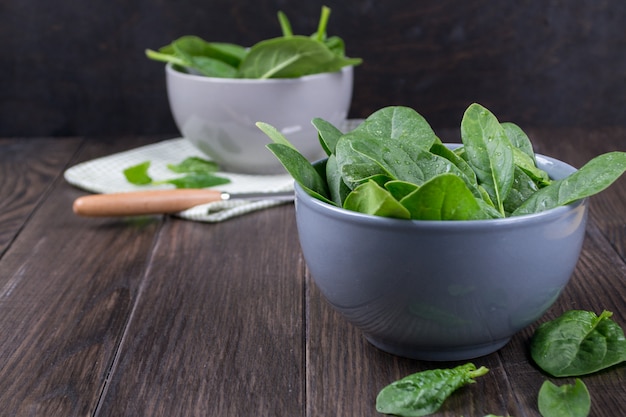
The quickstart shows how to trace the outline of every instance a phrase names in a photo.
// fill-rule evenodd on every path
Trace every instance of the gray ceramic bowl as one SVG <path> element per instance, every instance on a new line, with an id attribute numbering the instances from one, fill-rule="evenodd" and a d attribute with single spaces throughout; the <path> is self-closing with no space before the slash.
<path id="1" fill-rule="evenodd" d="M 396 355 L 423 360 L 462 360 L 486 355 L 504 346 L 515 333 L 537 320 L 555 301 L 573 274 L 582 246 L 587 218 L 587 200 L 537 214 L 494 220 L 470 221 L 412 221 L 370 216 L 337 208 L 313 198 L 296 185 L 296 216 L 300 242 L 306 263 L 316 284 L 333 307 L 362 331 L 369 342 L 383 350 Z M 576 171 L 573 167 L 552 158 L 537 155 L 538 165 L 557 180 Z"/>
<path id="2" fill-rule="evenodd" d="M 284 173 L 282 165 L 264 146 L 271 141 L 254 123 L 262 121 L 275 127 L 309 159 L 314 160 L 321 158 L 323 154 L 317 139 L 317 132 L 310 122 L 315 117 L 319 117 L 339 126 L 345 121 L 351 103 L 353 87 L 353 67 L 345 67 L 339 72 L 318 74 L 290 79 L 242 79 L 216 78 L 185 73 L 176 70 L 169 63 L 166 67 L 166 82 L 170 108 L 180 133 L 203 152 L 214 159 L 224 170 L 252 174 L 267 174 Z"/>

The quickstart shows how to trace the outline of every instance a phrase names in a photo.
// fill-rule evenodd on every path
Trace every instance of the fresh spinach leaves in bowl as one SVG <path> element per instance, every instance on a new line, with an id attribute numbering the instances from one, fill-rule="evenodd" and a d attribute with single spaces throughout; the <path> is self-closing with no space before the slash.
<path id="1" fill-rule="evenodd" d="M 283 36 L 261 41 L 249 48 L 231 43 L 215 42 L 208 42 L 196 36 L 184 36 L 157 50 L 146 49 L 147 58 L 172 64 L 178 69 L 209 77 L 262 79 L 273 78 L 295 78 L 307 75 L 338 71 L 345 66 L 357 66 L 363 61 L 359 58 L 350 58 L 345 56 L 345 42 L 338 36 L 327 36 L 326 30 L 331 10 L 325 5 L 322 9 L 317 31 L 310 36 L 294 35 L 289 20 L 283 12 L 277 13 Z"/>
<path id="2" fill-rule="evenodd" d="M 537 164 L 531 141 L 518 125 L 511 123 L 500 123 L 494 114 L 475 102 L 466 109 L 461 124 L 462 145 L 452 148 L 445 146 L 424 118 L 413 109 L 399 106 L 386 107 L 375 112 L 351 132 L 344 133 L 323 119 L 314 119 L 321 145 L 328 157 L 324 164 L 313 166 L 273 126 L 260 122 L 256 125 L 275 142 L 267 146 L 299 184 L 309 195 L 330 204 L 366 214 L 414 220 L 477 220 L 501 218 L 536 213 L 572 203 L 604 190 L 626 171 L 626 152 L 615 151 L 600 155 L 566 178 L 552 180 Z"/>

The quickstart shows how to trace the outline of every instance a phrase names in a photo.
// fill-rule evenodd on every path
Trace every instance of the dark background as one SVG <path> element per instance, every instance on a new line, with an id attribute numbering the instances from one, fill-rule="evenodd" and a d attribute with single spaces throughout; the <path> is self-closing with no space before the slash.
<path id="1" fill-rule="evenodd" d="M 274 0 L 0 0 L 0 136 L 43 136 L 151 134 L 177 133 L 167 103 L 162 64 L 144 58 L 144 49 L 160 47 L 181 35 L 195 34 L 211 41 L 232 42 L 247 45 L 281 34 L 275 12 L 285 10 L 297 34 L 308 34 L 315 31 L 322 3 L 332 8 L 328 34 L 344 37 L 349 55 L 363 58 L 365 63 L 356 69 L 351 117 L 364 117 L 383 105 L 409 105 L 424 115 L 435 128 L 459 126 L 464 108 L 476 101 L 491 109 L 500 119 L 514 121 L 523 126 L 587 126 L 626 125 L 626 1 L 622 0 L 361 0 L 296 1 Z"/>

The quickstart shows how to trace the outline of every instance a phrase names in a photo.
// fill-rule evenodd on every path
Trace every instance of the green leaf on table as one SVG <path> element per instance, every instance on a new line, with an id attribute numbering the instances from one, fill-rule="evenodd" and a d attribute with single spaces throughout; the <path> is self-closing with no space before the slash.
<path id="1" fill-rule="evenodd" d="M 177 188 L 206 188 L 229 183 L 230 179 L 213 174 L 220 168 L 215 162 L 202 159 L 198 157 L 190 157 L 177 164 L 167 164 L 168 169 L 175 173 L 190 174 L 180 177 L 155 181 L 148 175 L 148 170 L 152 162 L 147 161 L 125 169 L 123 172 L 128 182 L 135 185 L 152 185 L 169 184 L 173 185 Z"/>
<path id="2" fill-rule="evenodd" d="M 219 166 L 216 162 L 198 157 L 188 157 L 178 164 L 167 164 L 168 169 L 176 173 L 209 173 L 218 171 Z"/>
<path id="3" fill-rule="evenodd" d="M 591 407 L 591 398 L 586 386 L 578 377 L 573 385 L 565 384 L 559 387 L 549 381 L 545 381 L 540 389 L 538 396 L 538 407 L 542 417 L 588 417 Z"/>
<path id="4" fill-rule="evenodd" d="M 146 185 L 152 183 L 152 178 L 149 176 L 148 171 L 151 164 L 150 161 L 146 161 L 127 168 L 123 170 L 123 174 L 128 182 L 135 185 Z"/>
<path id="5" fill-rule="evenodd" d="M 153 183 L 155 184 L 171 184 L 179 188 L 207 188 L 230 183 L 230 179 L 218 176 L 208 172 L 197 172 L 192 174 L 176 178 L 169 179 Z"/>
<path id="6" fill-rule="evenodd" d="M 626 152 L 614 151 L 595 157 L 576 172 L 561 180 L 554 181 L 549 185 L 539 190 L 523 203 L 518 209 L 514 211 L 512 215 L 520 215 L 534 213 L 569 204 L 596 194 L 607 188 L 626 171 Z"/>
<path id="7" fill-rule="evenodd" d="M 424 371 L 413 374 L 392 383 L 381 390 L 376 398 L 376 409 L 379 413 L 388 414 L 404 417 L 415 417 L 424 416 L 435 413 L 452 393 L 463 386 L 474 383 L 474 379 L 486 374 L 489 370 L 484 367 L 476 368 L 475 364 L 469 363 L 449 369 L 437 369 Z"/>
<path id="8" fill-rule="evenodd" d="M 626 339 L 620 326 L 611 319 L 612 313 L 604 310 L 598 317 L 594 312 L 579 310 L 570 310 L 553 320 L 541 324 L 536 330 L 531 340 L 530 352 L 532 358 L 539 367 L 549 374 L 556 377 L 579 376 L 590 374 L 626 361 Z"/>

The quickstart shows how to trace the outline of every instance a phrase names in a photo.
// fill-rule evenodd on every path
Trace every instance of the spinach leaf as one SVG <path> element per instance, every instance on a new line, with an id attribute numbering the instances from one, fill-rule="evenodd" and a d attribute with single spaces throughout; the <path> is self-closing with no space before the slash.
<path id="1" fill-rule="evenodd" d="M 346 198 L 344 204 L 344 208 L 354 211 L 362 213 L 386 217 L 406 219 L 410 219 L 410 213 L 404 206 L 393 197 L 389 191 L 382 187 L 374 181 L 370 180 L 356 187 Z"/>
<path id="2" fill-rule="evenodd" d="M 247 53 L 246 49 L 238 45 L 227 43 L 210 43 L 196 36 L 184 36 L 175 40 L 170 44 L 160 48 L 158 52 L 150 49 L 146 50 L 146 55 L 150 58 L 158 61 L 169 62 L 180 67 L 192 68 L 201 74 L 206 76 L 232 78 L 237 77 L 237 69 L 243 58 Z"/>
<path id="3" fill-rule="evenodd" d="M 287 171 L 293 176 L 295 181 L 310 195 L 320 200 L 330 204 L 335 205 L 329 198 L 329 192 L 327 183 L 309 161 L 296 150 L 292 147 L 279 143 L 272 143 L 267 145 L 268 149 L 276 156 Z"/>
<path id="4" fill-rule="evenodd" d="M 320 143 L 326 154 L 330 156 L 335 153 L 336 145 L 339 139 L 343 133 L 336 127 L 329 122 L 323 119 L 319 118 L 313 118 L 312 123 L 317 130 Z"/>
<path id="5" fill-rule="evenodd" d="M 513 150 L 514 161 L 516 168 L 520 168 L 522 170 L 536 183 L 538 187 L 548 186 L 551 182 L 548 174 L 543 170 L 537 167 L 534 158 L 529 157 L 529 156 L 519 149 L 514 147 Z"/>
<path id="6" fill-rule="evenodd" d="M 177 164 L 168 164 L 167 166 L 170 171 L 177 173 L 189 174 L 180 177 L 158 181 L 154 181 L 147 172 L 152 162 L 148 161 L 124 169 L 123 173 L 127 181 L 135 185 L 152 185 L 169 184 L 173 185 L 177 188 L 206 188 L 229 183 L 230 179 L 213 174 L 220 168 L 215 162 L 202 159 L 198 157 L 190 157 Z"/>
<path id="7" fill-rule="evenodd" d="M 285 136 L 281 133 L 273 126 L 263 122 L 256 122 L 256 126 L 261 130 L 275 143 L 281 144 L 290 147 L 295 150 L 297 149 L 287 140 Z"/>
<path id="8" fill-rule="evenodd" d="M 413 374 L 392 383 L 381 390 L 376 398 L 376 408 L 379 413 L 390 414 L 406 417 L 423 416 L 436 412 L 447 398 L 456 390 L 463 386 L 474 382 L 475 378 L 485 375 L 489 370 L 484 367 L 476 368 L 475 364 L 470 363 L 453 368 L 429 370 Z"/>
<path id="9" fill-rule="evenodd" d="M 219 167 L 216 162 L 197 157 L 189 157 L 178 164 L 168 164 L 167 166 L 170 171 L 177 173 L 209 173 L 218 171 Z"/>
<path id="10" fill-rule="evenodd" d="M 128 182 L 135 185 L 146 185 L 152 183 L 152 178 L 149 176 L 148 171 L 151 164 L 151 161 L 146 161 L 141 163 L 127 168 L 123 170 L 123 174 Z"/>
<path id="11" fill-rule="evenodd" d="M 342 207 L 345 199 L 351 190 L 344 182 L 337 164 L 335 155 L 329 155 L 326 165 L 325 173 L 329 191 L 330 198 L 337 206 Z"/>
<path id="12" fill-rule="evenodd" d="M 547 380 L 543 383 L 538 396 L 538 407 L 542 417 L 588 417 L 591 407 L 591 399 L 586 386 L 581 380 L 577 378 L 574 385 L 565 384 L 559 387 Z"/>
<path id="13" fill-rule="evenodd" d="M 531 340 L 531 356 L 537 365 L 546 372 L 555 377 L 578 376 L 589 374 L 613 366 L 626 360 L 626 339 L 620 326 L 610 319 L 612 312 L 604 311 L 598 316 L 593 312 L 577 310 L 570 310 L 554 320 L 544 323 L 537 328 Z"/>
<path id="14" fill-rule="evenodd" d="M 181 177 L 169 179 L 153 183 L 155 184 L 171 184 L 176 186 L 176 188 L 206 188 L 226 184 L 230 182 L 228 178 L 217 176 L 211 173 L 195 173 Z"/>
<path id="15" fill-rule="evenodd" d="M 309 36 L 293 35 L 290 25 L 285 15 L 279 15 L 283 32 L 285 36 L 277 38 L 264 40 L 252 46 L 239 66 L 239 72 L 242 77 L 259 79 L 274 78 L 294 78 L 312 74 L 338 71 L 345 66 L 358 65 L 363 61 L 358 58 L 347 58 L 343 53 L 343 41 L 338 43 L 336 38 L 330 43 L 326 43 L 326 29 L 330 13 L 330 8 L 323 6 L 316 34 Z"/>
<path id="16" fill-rule="evenodd" d="M 335 152 L 336 160 L 339 171 L 346 185 L 351 189 L 353 189 L 360 184 L 375 176 L 387 176 L 390 180 L 394 178 L 376 159 L 369 156 L 377 153 L 377 151 L 359 152 L 353 148 L 352 133 L 343 136 L 339 139 L 336 145 Z M 363 149 L 370 144 L 378 150 L 380 147 L 376 139 L 364 135 L 356 137 L 356 141 L 363 141 L 361 148 Z"/>
<path id="17" fill-rule="evenodd" d="M 329 188 L 326 180 L 310 162 L 274 127 L 266 123 L 258 122 L 255 124 L 274 142 L 266 146 L 277 158 L 298 184 L 310 195 L 325 202 L 336 205 L 330 198 Z"/>
<path id="18" fill-rule="evenodd" d="M 536 192 L 514 211 L 512 215 L 519 215 L 535 213 L 571 203 L 603 191 L 622 175 L 626 170 L 626 152 L 614 151 L 595 157 L 576 172 L 561 180 L 554 181 L 548 186 Z"/>
<path id="19" fill-rule="evenodd" d="M 374 137 L 385 142 L 392 140 L 399 142 L 401 146 L 406 146 L 405 151 L 410 152 L 417 148 L 428 150 L 435 143 L 440 141 L 424 117 L 411 108 L 400 106 L 391 106 L 380 109 L 373 113 L 352 131 L 357 136 L 361 136 Z"/>
<path id="20" fill-rule="evenodd" d="M 538 187 L 532 178 L 522 169 L 516 166 L 514 173 L 514 178 L 512 186 L 506 199 L 503 204 L 506 213 L 510 213 L 514 211 L 537 191 Z"/>
<path id="21" fill-rule="evenodd" d="M 434 177 L 413 192 L 401 199 L 400 203 L 408 209 L 411 215 L 411 219 L 418 220 L 474 220 L 491 218 L 488 214 L 484 212 L 474 196 L 460 177 L 453 174 L 443 174 Z"/>
<path id="22" fill-rule="evenodd" d="M 361 64 L 361 59 L 338 56 L 325 45 L 307 36 L 296 35 L 287 38 L 283 37 L 265 40 L 253 45 L 239 67 L 239 72 L 243 78 L 265 79 L 270 78 L 294 78 L 313 74 L 338 71 L 345 66 Z"/>
<path id="23" fill-rule="evenodd" d="M 475 173 L 468 163 L 461 157 L 457 153 L 450 149 L 442 143 L 436 143 L 431 146 L 430 151 L 434 154 L 438 155 L 447 159 L 453 163 L 465 176 L 469 181 L 469 185 L 477 187 L 478 185 L 476 175 Z"/>
<path id="24" fill-rule="evenodd" d="M 511 187 L 514 179 L 514 163 L 512 146 L 502 126 L 491 112 L 478 104 L 474 103 L 467 108 L 461 123 L 461 134 L 467 161 L 476 173 L 479 182 L 486 190 L 501 214 L 505 215 L 504 202 Z"/>
<path id="25" fill-rule="evenodd" d="M 221 43 L 210 43 L 205 41 L 198 37 L 192 36 L 185 36 L 180 38 L 172 43 L 172 49 L 175 55 L 183 59 L 186 67 L 190 67 L 195 69 L 203 75 L 214 77 L 234 78 L 237 74 L 237 68 L 247 51 L 237 45 Z"/>
<path id="26" fill-rule="evenodd" d="M 509 122 L 503 122 L 501 124 L 507 137 L 513 146 L 514 148 L 518 149 L 531 158 L 534 164 L 536 164 L 535 155 L 532 144 L 529 138 L 523 130 L 517 125 L 513 123 Z"/>
<path id="27" fill-rule="evenodd" d="M 336 36 L 332 36 L 324 39 L 324 44 L 334 53 L 339 56 L 345 56 L 345 43 L 342 38 Z"/>
<path id="28" fill-rule="evenodd" d="M 466 181 L 471 186 L 471 181 L 466 179 L 464 174 L 449 160 L 419 147 L 408 152 L 406 147 L 394 140 L 385 142 L 368 135 L 359 135 L 352 132 L 341 137 L 336 151 L 339 164 L 342 168 L 342 172 L 349 173 L 351 182 L 357 182 L 374 174 L 386 174 L 392 179 L 411 182 L 419 186 L 440 174 L 453 173 Z M 343 171 L 348 165 L 352 165 L 348 171 Z"/>
<path id="29" fill-rule="evenodd" d="M 385 182 L 384 186 L 392 195 L 396 200 L 401 201 L 401 200 L 417 190 L 420 187 L 415 184 L 409 182 L 397 180 L 392 180 Z"/>

